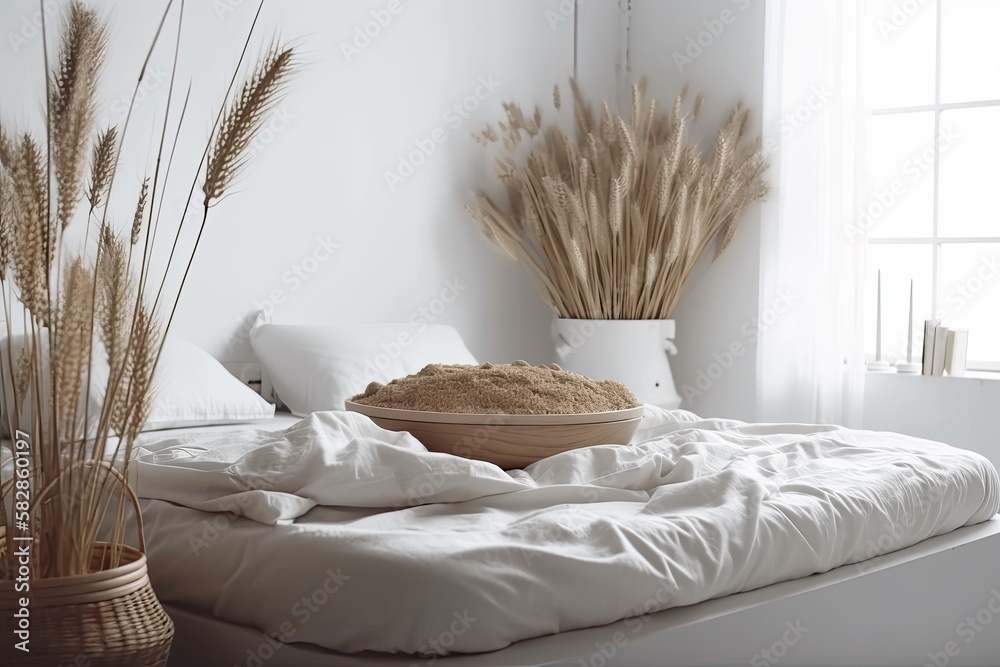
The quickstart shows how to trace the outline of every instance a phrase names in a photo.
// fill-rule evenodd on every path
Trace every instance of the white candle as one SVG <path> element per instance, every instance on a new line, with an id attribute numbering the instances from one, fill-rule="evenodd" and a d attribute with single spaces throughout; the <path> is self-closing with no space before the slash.
<path id="1" fill-rule="evenodd" d="M 876 333 L 876 352 L 875 361 L 882 361 L 881 350 L 882 310 L 881 293 L 881 270 L 878 271 L 877 294 L 877 310 Z"/>
<path id="2" fill-rule="evenodd" d="M 913 337 L 913 326 L 914 304 L 914 280 L 911 278 L 909 309 L 908 332 L 907 355 L 907 363 L 912 363 Z"/>

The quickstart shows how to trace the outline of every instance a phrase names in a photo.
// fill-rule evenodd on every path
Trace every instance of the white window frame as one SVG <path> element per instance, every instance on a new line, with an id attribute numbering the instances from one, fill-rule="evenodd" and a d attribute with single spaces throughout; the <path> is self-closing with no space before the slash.
<path id="1" fill-rule="evenodd" d="M 1000 236 L 972 237 L 943 237 L 939 235 L 939 200 L 941 115 L 944 111 L 991 107 L 1000 107 L 1000 99 L 955 103 L 941 103 L 942 8 L 943 0 L 936 2 L 935 47 L 935 70 L 934 103 L 926 105 L 871 109 L 871 117 L 896 115 L 918 112 L 934 112 L 934 118 L 932 235 L 925 237 L 882 238 L 867 238 L 867 245 L 928 245 L 932 247 L 932 313 L 939 313 L 940 269 L 941 250 L 944 245 L 957 244 L 1000 244 Z M 1000 361 L 970 360 L 966 363 L 969 370 L 978 371 L 1000 371 Z"/>

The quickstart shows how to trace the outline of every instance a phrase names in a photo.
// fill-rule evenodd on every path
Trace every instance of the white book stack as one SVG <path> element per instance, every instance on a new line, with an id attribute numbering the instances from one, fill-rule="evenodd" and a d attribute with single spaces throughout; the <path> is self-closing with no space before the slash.
<path id="1" fill-rule="evenodd" d="M 941 320 L 937 319 L 925 320 L 923 343 L 922 370 L 922 375 L 932 375 L 935 343 L 935 331 L 941 325 Z"/>
<path id="2" fill-rule="evenodd" d="M 967 357 L 969 334 L 968 330 L 964 329 L 948 330 L 945 355 L 944 370 L 951 376 L 960 376 L 965 373 Z"/>
<path id="3" fill-rule="evenodd" d="M 965 373 L 966 367 L 969 333 L 968 329 L 951 329 L 941 325 L 941 320 L 925 320 L 924 343 L 922 366 L 922 374 L 942 376 L 946 373 L 951 376 L 959 376 Z"/>
<path id="4" fill-rule="evenodd" d="M 932 367 L 931 375 L 940 376 L 944 375 L 947 343 L 949 328 L 938 325 L 934 331 L 934 345 Z"/>

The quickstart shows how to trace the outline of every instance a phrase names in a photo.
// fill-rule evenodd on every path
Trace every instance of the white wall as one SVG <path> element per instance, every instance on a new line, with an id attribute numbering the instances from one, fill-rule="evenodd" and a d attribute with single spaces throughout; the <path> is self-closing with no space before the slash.
<path id="1" fill-rule="evenodd" d="M 763 104 L 764 0 L 632 0 L 628 47 L 631 81 L 647 75 L 652 95 L 670 102 L 685 84 L 690 84 L 691 96 L 702 91 L 706 99 L 696 135 L 708 151 L 712 150 L 715 133 L 738 101 L 750 107 L 758 135 Z M 682 396 L 689 394 L 682 407 L 706 415 L 753 420 L 755 415 L 756 371 L 756 341 L 752 334 L 759 309 L 758 295 L 760 214 L 756 206 L 749 211 L 729 251 L 710 267 L 706 261 L 692 277 L 676 312 L 678 356 L 672 358 L 675 381 Z"/>
<path id="2" fill-rule="evenodd" d="M 615 101 L 627 86 L 628 48 L 629 0 L 576 0 L 576 76 L 581 86 L 593 101 L 602 100 Z M 563 0 L 571 5 L 572 0 Z"/>
<path id="3" fill-rule="evenodd" d="M 492 165 L 469 135 L 500 115 L 502 100 L 547 101 L 553 83 L 572 74 L 574 30 L 558 0 L 399 0 L 399 6 L 388 0 L 286 0 L 266 2 L 254 44 L 259 45 L 276 34 L 296 41 L 306 62 L 280 112 L 274 131 L 265 133 L 237 192 L 214 209 L 179 309 L 175 330 L 226 361 L 252 360 L 243 325 L 261 304 L 280 298 L 275 317 L 284 321 L 407 320 L 441 304 L 436 300 L 453 280 L 461 286 L 457 301 L 431 317 L 460 327 L 475 354 L 484 359 L 545 361 L 550 355 L 548 312 L 517 268 L 489 246 L 462 208 L 471 189 L 492 182 Z M 172 180 L 175 186 L 165 201 L 162 235 L 169 235 L 257 4 L 251 0 L 198 0 L 187 3 L 177 87 L 193 86 L 182 146 Z M 32 26 L 38 14 L 38 0 L 5 0 L 0 7 L 0 89 L 18 93 L 0 98 L 2 118 L 23 123 L 38 117 L 42 99 L 41 40 Z M 100 116 L 118 122 L 125 108 L 140 64 L 165 2 L 90 0 L 114 20 Z M 171 21 L 151 62 L 151 77 L 137 105 L 124 155 L 115 219 L 129 221 L 138 187 L 150 159 L 154 119 L 161 120 L 175 32 Z M 392 191 L 383 176 L 437 129 L 444 140 L 415 172 Z M 392 20 L 349 58 L 342 48 L 373 20 L 373 13 Z M 484 99 L 465 119 L 451 108 L 478 91 Z M 327 256 L 320 239 L 340 246 L 324 261 Z M 295 275 L 295 269 L 314 269 L 305 281 Z"/>
<path id="4" fill-rule="evenodd" d="M 406 320 L 434 308 L 437 321 L 456 324 L 482 359 L 550 361 L 550 314 L 517 268 L 489 246 L 462 208 L 471 189 L 491 183 L 491 164 L 468 134 L 499 116 L 501 100 L 548 104 L 553 82 L 565 82 L 575 65 L 583 85 L 593 98 L 614 98 L 641 74 L 649 75 L 652 94 L 669 101 L 685 82 L 707 96 L 699 135 L 710 150 L 714 132 L 738 100 L 761 113 L 764 0 L 579 0 L 575 21 L 573 0 L 402 0 L 391 15 L 389 0 L 266 2 L 255 45 L 277 34 L 297 41 L 307 62 L 281 109 L 273 132 L 265 132 L 237 193 L 213 210 L 174 328 L 225 361 L 252 361 L 246 326 L 259 306 L 274 306 L 276 319 L 287 321 Z M 727 255 L 696 272 L 677 311 L 679 355 L 672 360 L 678 387 L 698 390 L 684 406 L 704 414 L 753 419 L 756 345 L 743 333 L 758 311 L 759 214 L 752 210 Z M 257 3 L 249 0 L 187 2 L 177 87 L 192 85 L 192 98 L 160 233 L 168 237 Z M 38 12 L 36 0 L 10 0 L 0 5 L 0 24 L 7 30 L 0 52 L 0 88 L 20 92 L 0 99 L 2 118 L 24 123 L 41 109 L 41 41 L 30 26 Z M 120 122 L 141 60 L 165 3 L 94 1 L 114 22 L 100 118 Z M 136 191 L 154 150 L 154 121 L 162 118 L 175 29 L 171 22 L 164 33 L 134 115 L 123 160 L 116 219 L 129 220 Z M 440 128 L 445 139 L 415 172 L 391 190 L 384 174 Z M 691 61 L 679 68 L 674 60 L 727 10 L 734 16 Z M 475 92 L 484 78 L 499 84 L 467 119 L 455 115 L 450 108 Z M 373 13 L 392 20 L 356 52 L 343 51 L 373 19 Z M 702 374 L 718 375 L 717 359 L 736 343 L 744 351 L 708 387 Z M 438 311 L 449 280 L 462 286 L 456 302 Z M 338 246 L 326 260 L 323 241 Z M 182 237 L 192 242 L 193 226 Z M 295 273 L 312 269 L 305 280 Z"/>

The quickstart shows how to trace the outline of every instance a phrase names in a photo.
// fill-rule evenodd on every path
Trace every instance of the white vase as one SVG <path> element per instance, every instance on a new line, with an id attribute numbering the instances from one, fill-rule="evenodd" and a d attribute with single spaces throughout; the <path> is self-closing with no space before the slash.
<path id="1" fill-rule="evenodd" d="M 673 410 L 680 406 L 681 399 L 676 390 L 670 367 L 668 354 L 675 354 L 677 350 L 673 343 L 676 323 L 672 320 L 607 320 L 565 319 L 556 317 L 553 322 L 552 331 L 559 365 L 567 370 L 600 380 L 610 379 L 623 383 L 634 393 L 639 401 Z"/>

